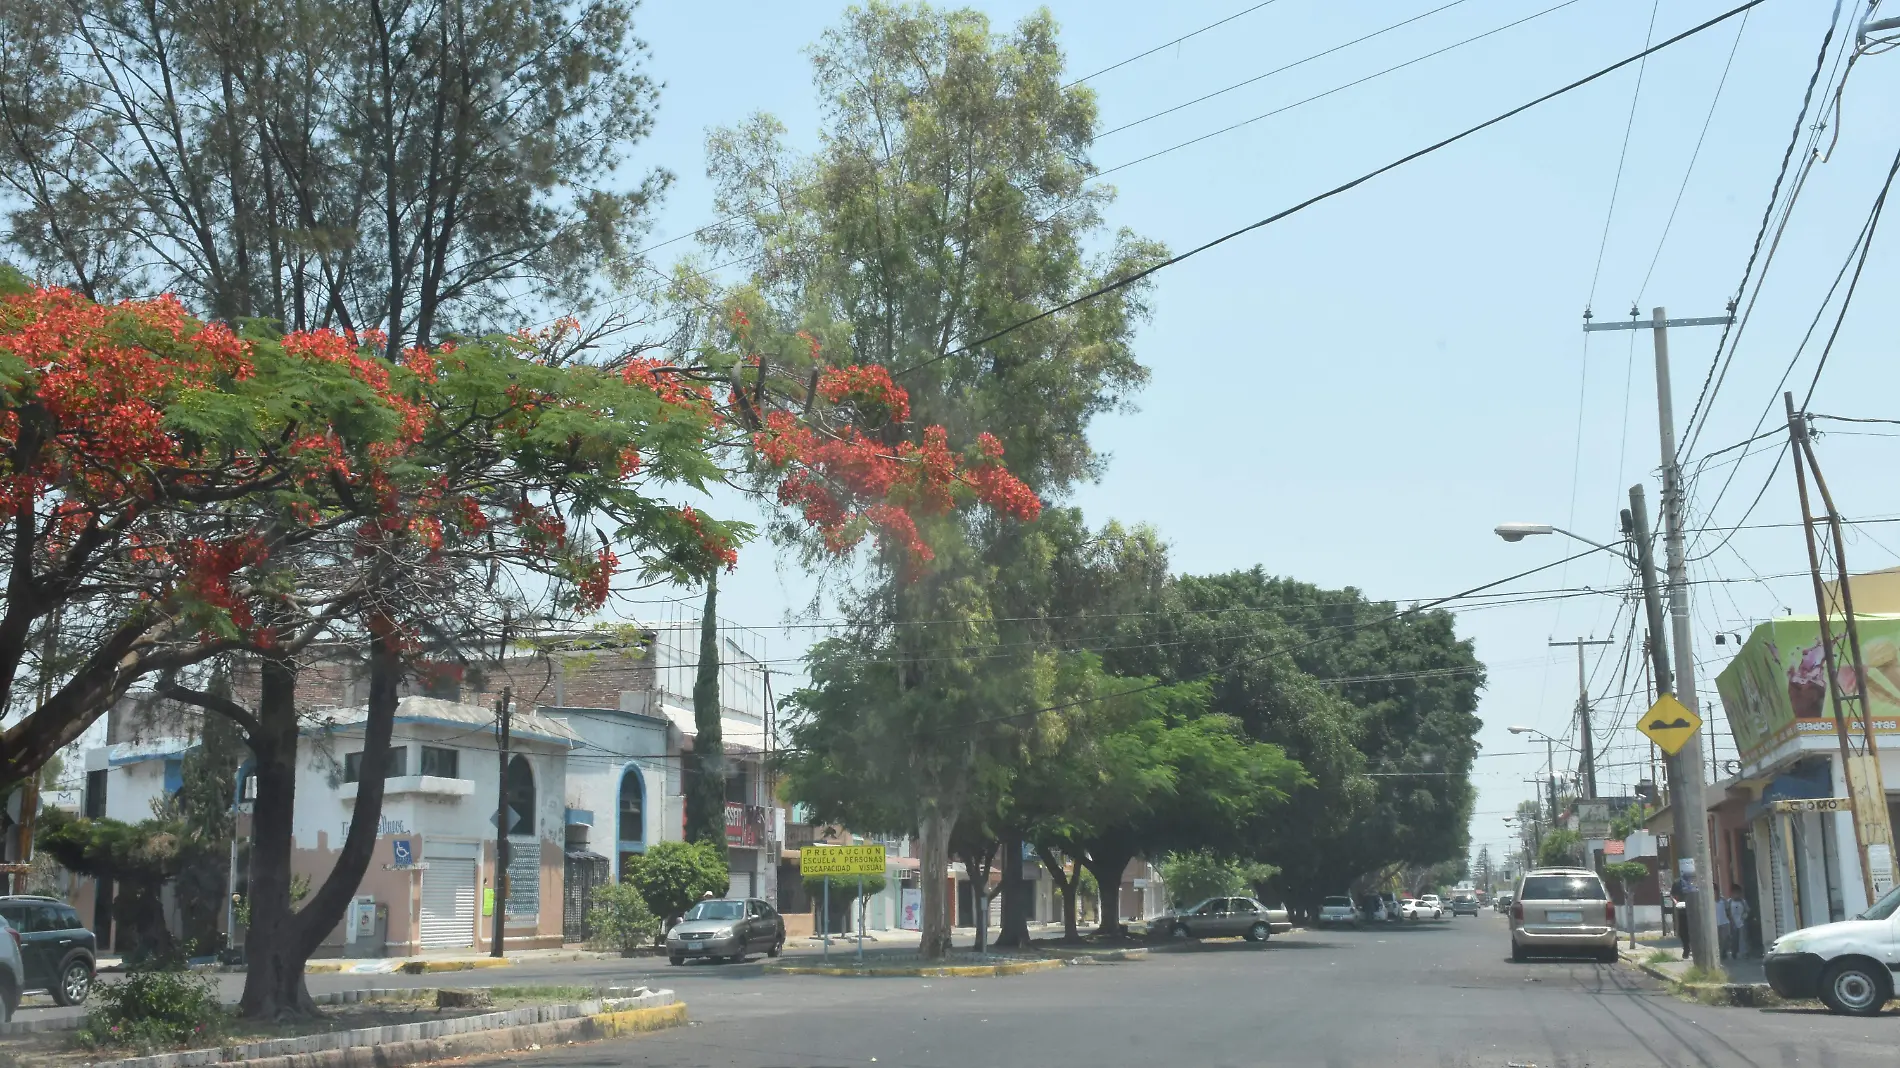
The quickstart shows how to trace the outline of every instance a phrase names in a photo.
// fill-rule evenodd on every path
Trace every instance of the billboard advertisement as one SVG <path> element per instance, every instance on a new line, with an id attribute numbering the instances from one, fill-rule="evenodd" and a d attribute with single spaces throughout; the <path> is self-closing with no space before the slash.
<path id="1" fill-rule="evenodd" d="M 1742 761 L 1752 762 L 1797 736 L 1819 734 L 1832 742 L 1835 731 L 1824 652 L 1821 646 L 1818 621 L 1812 617 L 1783 617 L 1758 626 L 1729 665 L 1717 677 L 1716 684 Z M 1860 615 L 1856 617 L 1865 665 L 1868 702 L 1876 735 L 1900 734 L 1900 615 Z M 1863 680 L 1856 679 L 1841 626 L 1836 621 L 1834 641 L 1840 677 L 1833 682 L 1844 696 L 1857 695 Z M 1858 717 L 1847 724 L 1851 734 L 1861 730 Z M 1849 717 L 1857 716 L 1858 707 L 1848 705 Z"/>

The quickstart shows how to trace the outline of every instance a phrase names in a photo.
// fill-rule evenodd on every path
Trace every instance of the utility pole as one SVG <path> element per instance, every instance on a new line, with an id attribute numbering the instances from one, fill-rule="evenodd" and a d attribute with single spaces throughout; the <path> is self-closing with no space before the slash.
<path id="1" fill-rule="evenodd" d="M 1548 641 L 1550 647 L 1575 646 L 1577 650 L 1578 684 L 1578 710 L 1581 745 L 1581 768 L 1583 780 L 1583 799 L 1595 800 L 1597 796 L 1597 784 L 1594 746 L 1590 716 L 1590 708 L 1584 662 L 1584 649 L 1588 646 L 1606 646 L 1614 644 L 1611 640 L 1588 640 L 1581 637 L 1574 641 Z"/>
<path id="2" fill-rule="evenodd" d="M 1732 305 L 1727 315 L 1712 317 L 1670 320 L 1662 307 L 1655 307 L 1648 323 L 1637 317 L 1633 308 L 1630 322 L 1594 324 L 1586 320 L 1583 330 L 1648 329 L 1652 331 L 1656 374 L 1668 599 L 1675 649 L 1674 696 L 1689 709 L 1698 709 L 1687 582 L 1683 490 L 1677 455 L 1667 337 L 1669 327 L 1726 326 L 1734 319 Z M 1678 857 L 1690 860 L 1694 894 L 1691 911 L 1694 931 L 1691 943 L 1696 965 L 1711 973 L 1720 965 L 1717 952 L 1714 880 L 1706 825 L 1704 772 L 1700 732 L 1696 732 L 1669 761 L 1671 780 L 1677 787 L 1672 805 Z M 1659 618 L 1650 620 L 1659 651 L 1664 645 Z M 1641 499 L 1632 489 L 1632 513 Z M 1659 690 L 1668 692 L 1658 671 Z"/>
<path id="3" fill-rule="evenodd" d="M 509 827 L 508 778 L 511 720 L 511 687 L 504 687 L 497 708 L 498 763 L 499 767 L 496 824 L 497 829 L 492 882 L 493 896 L 493 910 L 490 957 L 504 957 L 504 940 L 508 869 L 510 857 L 508 834 Z"/>
<path id="4" fill-rule="evenodd" d="M 1849 798 L 1865 892 L 1870 905 L 1894 885 L 1892 835 L 1868 698 L 1868 683 L 1854 612 L 1840 519 L 1815 458 L 1805 414 L 1796 411 L 1791 393 L 1784 393 L 1798 492 L 1816 602 L 1819 637 L 1824 657 L 1844 781 Z M 1817 542 L 1816 517 L 1811 509 L 1807 483 L 1810 472 L 1821 497 L 1830 534 L 1827 545 L 1836 563 L 1838 607 L 1830 606 L 1821 566 L 1821 544 Z M 1837 613 L 1841 617 L 1855 679 L 1853 693 L 1843 693 L 1832 620 Z M 1862 744 L 1860 752 L 1854 752 L 1843 702 L 1857 702 Z"/>

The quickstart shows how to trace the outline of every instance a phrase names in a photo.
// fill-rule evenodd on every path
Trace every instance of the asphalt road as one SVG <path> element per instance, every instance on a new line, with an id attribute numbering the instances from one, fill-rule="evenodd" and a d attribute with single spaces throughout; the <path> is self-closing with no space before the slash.
<path id="1" fill-rule="evenodd" d="M 1900 1011 L 1863 1021 L 1814 1011 L 1714 1008 L 1679 1000 L 1628 967 L 1565 961 L 1509 962 L 1505 923 L 1490 912 L 1480 917 L 1360 931 L 1294 932 L 1257 947 L 1234 939 L 1166 948 L 1139 962 L 1099 965 L 1000 979 L 849 979 L 760 975 L 756 966 L 693 966 L 622 973 L 671 986 L 687 1001 L 694 1025 L 640 1038 L 491 1060 L 487 1063 L 588 1068 L 633 1065 L 751 1068 L 877 1064 L 882 1068 L 967 1068 L 972 1064 L 1049 1068 L 1147 1065 L 1496 1066 L 1630 1066 L 1891 1068 L 1900 1049 Z"/>
<path id="2" fill-rule="evenodd" d="M 1867 1020 L 1832 1016 L 1817 1010 L 1715 1008 L 1682 1001 L 1628 967 L 1572 961 L 1509 962 L 1505 921 L 1490 912 L 1479 917 L 1358 930 L 1292 932 L 1259 947 L 1236 939 L 1163 946 L 1143 961 L 1070 967 L 1053 973 L 982 979 L 855 979 L 764 975 L 758 965 L 668 964 L 653 958 L 523 964 L 514 968 L 417 976 L 311 976 L 314 992 L 357 986 L 442 986 L 545 983 L 640 984 L 673 988 L 688 1004 L 691 1026 L 638 1038 L 486 1060 L 488 1065 L 764 1068 L 877 1064 L 881 1068 L 966 1068 L 970 1065 L 1099 1068 L 1135 1064 L 1185 1068 L 1230 1065 L 1410 1066 L 1776 1068 L 1804 1065 L 1847 1068 L 1900 1064 L 1900 1010 Z M 234 998 L 243 976 L 220 976 Z"/>

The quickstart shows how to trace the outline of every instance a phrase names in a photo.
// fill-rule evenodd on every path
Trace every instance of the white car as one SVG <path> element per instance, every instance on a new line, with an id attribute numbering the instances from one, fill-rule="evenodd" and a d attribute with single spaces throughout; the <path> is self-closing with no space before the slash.
<path id="1" fill-rule="evenodd" d="M 1411 920 L 1428 919 L 1441 919 L 1444 914 L 1444 908 L 1437 895 L 1425 895 L 1419 898 L 1407 900 L 1402 908 L 1404 917 Z"/>
<path id="2" fill-rule="evenodd" d="M 1866 1016 L 1876 1015 L 1893 994 L 1895 976 L 1900 973 L 1900 887 L 1896 887 L 1855 918 L 1796 930 L 1776 939 L 1763 960 L 1767 979 L 1778 996 L 1797 1000 L 1818 996 L 1832 1012 Z"/>

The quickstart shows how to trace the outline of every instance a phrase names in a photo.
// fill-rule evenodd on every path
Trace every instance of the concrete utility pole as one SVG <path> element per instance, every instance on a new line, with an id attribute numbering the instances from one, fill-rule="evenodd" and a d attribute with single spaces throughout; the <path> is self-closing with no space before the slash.
<path id="1" fill-rule="evenodd" d="M 1597 796 L 1595 753 L 1590 716 L 1590 709 L 1584 663 L 1584 651 L 1586 646 L 1607 646 L 1615 643 L 1609 640 L 1589 640 L 1581 637 L 1574 641 L 1548 641 L 1550 647 L 1576 646 L 1577 650 L 1578 684 L 1578 710 L 1581 744 L 1580 755 L 1583 784 L 1583 800 L 1595 800 Z"/>
<path id="2" fill-rule="evenodd" d="M 1667 571 L 1667 590 L 1675 651 L 1674 696 L 1689 709 L 1698 708 L 1687 584 L 1683 496 L 1677 454 L 1667 337 L 1667 328 L 1730 324 L 1734 315 L 1670 321 L 1658 306 L 1647 324 L 1634 317 L 1627 323 L 1585 323 L 1584 330 L 1651 329 L 1654 345 L 1661 455 L 1662 495 Z M 1678 857 L 1690 860 L 1693 889 L 1691 947 L 1696 966 L 1713 973 L 1720 965 L 1716 944 L 1715 887 L 1706 825 L 1704 768 L 1700 732 L 1691 736 L 1669 762 L 1672 783 L 1676 785 L 1672 808 Z M 1652 618 L 1652 634 L 1662 648 L 1661 620 Z M 1632 512 L 1641 504 L 1640 493 L 1632 489 Z M 1646 537 L 1638 549 L 1648 555 Z"/>

